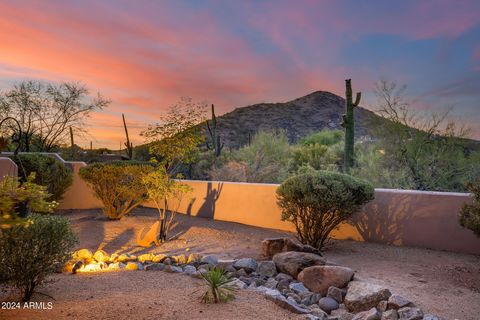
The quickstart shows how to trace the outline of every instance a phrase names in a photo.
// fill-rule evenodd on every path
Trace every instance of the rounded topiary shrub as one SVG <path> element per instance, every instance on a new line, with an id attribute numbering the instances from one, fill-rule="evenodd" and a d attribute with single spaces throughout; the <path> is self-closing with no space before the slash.
<path id="1" fill-rule="evenodd" d="M 462 208 L 460 212 L 459 219 L 460 225 L 471 230 L 480 238 L 480 180 L 475 183 L 469 183 L 466 188 L 472 193 L 474 198 L 472 204 L 465 204 Z"/>
<path id="2" fill-rule="evenodd" d="M 149 162 L 125 161 L 110 161 L 112 162 L 95 163 L 87 166 L 80 169 L 79 173 L 81 178 L 85 180 L 92 188 L 97 198 L 101 200 L 104 206 L 102 210 L 105 215 L 110 219 L 117 220 L 121 218 L 147 199 L 147 190 L 142 182 L 142 178 L 153 170 L 155 165 Z"/>
<path id="3" fill-rule="evenodd" d="M 47 276 L 61 269 L 70 258 L 72 249 L 77 242 L 77 239 L 73 232 L 67 219 L 63 217 L 56 216 L 32 214 L 28 219 L 27 225 L 21 224 L 17 225 L 13 225 L 8 228 L 0 229 L 0 280 L 20 290 L 23 301 L 28 301 L 31 297 L 36 287 L 40 285 L 46 280 Z"/>
<path id="4" fill-rule="evenodd" d="M 18 165 L 19 174 L 21 179 L 25 179 L 25 177 L 29 177 L 31 173 L 35 173 L 35 178 L 33 182 L 39 185 L 45 186 L 51 195 L 47 200 L 52 201 L 57 201 L 61 200 L 65 191 L 73 183 L 73 172 L 61 162 L 55 158 L 40 154 L 19 154 L 10 158 Z"/>
<path id="5" fill-rule="evenodd" d="M 295 225 L 298 239 L 303 243 L 321 249 L 332 231 L 342 222 L 348 219 L 365 204 L 374 198 L 374 188 L 370 183 L 351 176 L 335 172 L 325 171 L 316 171 L 292 177 L 283 182 L 277 190 L 278 205 L 282 208 L 282 220 L 291 222 Z"/>

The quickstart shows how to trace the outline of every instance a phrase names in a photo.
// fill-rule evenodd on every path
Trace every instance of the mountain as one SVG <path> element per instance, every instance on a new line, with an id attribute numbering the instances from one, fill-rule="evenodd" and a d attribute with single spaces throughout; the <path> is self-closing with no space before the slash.
<path id="1" fill-rule="evenodd" d="M 249 137 L 253 135 L 260 130 L 272 130 L 281 129 L 285 130 L 288 138 L 291 143 L 313 132 L 320 131 L 325 128 L 332 129 L 341 129 L 342 116 L 345 112 L 345 100 L 341 97 L 326 91 L 317 91 L 303 97 L 284 103 L 261 103 L 236 109 L 217 118 L 217 128 L 227 148 L 237 148 L 248 143 Z M 355 129 L 357 137 L 369 135 L 369 127 L 375 121 L 389 121 L 360 106 L 355 109 Z"/>

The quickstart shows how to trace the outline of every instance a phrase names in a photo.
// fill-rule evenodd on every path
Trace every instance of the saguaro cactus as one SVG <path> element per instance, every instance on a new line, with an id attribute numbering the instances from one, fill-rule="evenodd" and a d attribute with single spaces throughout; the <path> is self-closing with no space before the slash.
<path id="1" fill-rule="evenodd" d="M 360 102 L 361 97 L 361 93 L 357 91 L 355 100 L 353 103 L 352 96 L 352 92 L 351 79 L 345 79 L 346 87 L 346 92 L 345 105 L 346 113 L 342 116 L 343 118 L 342 126 L 345 128 L 345 135 L 344 158 L 344 172 L 348 173 L 350 168 L 354 166 L 354 108 L 358 106 Z"/>
<path id="2" fill-rule="evenodd" d="M 126 140 L 125 144 L 128 158 L 131 159 L 133 158 L 133 145 L 130 141 L 129 138 L 128 131 L 125 119 L 123 112 L 122 115 L 123 123 L 124 127 L 126 136 Z"/>
<path id="3" fill-rule="evenodd" d="M 71 147 L 70 149 L 72 158 L 76 157 L 75 156 L 75 150 L 74 139 L 73 130 L 71 126 L 69 128 L 70 137 Z"/>
<path id="4" fill-rule="evenodd" d="M 221 156 L 220 155 L 222 150 L 225 144 L 221 143 L 221 139 L 220 135 L 217 130 L 217 122 L 213 103 L 211 106 L 212 119 L 206 121 L 208 133 L 210 137 L 211 145 L 207 140 L 207 147 L 209 150 L 213 150 L 214 152 L 215 157 Z"/>

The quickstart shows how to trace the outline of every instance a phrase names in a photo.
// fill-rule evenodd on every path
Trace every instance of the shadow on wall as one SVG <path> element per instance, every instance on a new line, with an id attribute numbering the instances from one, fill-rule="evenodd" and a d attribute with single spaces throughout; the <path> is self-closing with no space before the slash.
<path id="1" fill-rule="evenodd" d="M 400 245 L 404 244 L 404 236 L 405 230 L 414 218 L 414 211 L 412 211 L 412 197 L 406 194 L 402 194 L 394 197 L 388 201 L 378 200 L 369 204 L 350 220 L 350 224 L 356 228 L 363 241 L 383 243 L 396 245 Z"/>
<path id="2" fill-rule="evenodd" d="M 214 182 L 208 182 L 206 195 L 203 203 L 198 210 L 196 216 L 198 217 L 209 218 L 213 219 L 215 215 L 216 203 L 219 198 L 223 188 L 223 183 L 218 181 L 216 188 L 213 187 Z M 191 205 L 193 205 L 193 201 L 187 211 L 190 216 L 191 213 Z"/>

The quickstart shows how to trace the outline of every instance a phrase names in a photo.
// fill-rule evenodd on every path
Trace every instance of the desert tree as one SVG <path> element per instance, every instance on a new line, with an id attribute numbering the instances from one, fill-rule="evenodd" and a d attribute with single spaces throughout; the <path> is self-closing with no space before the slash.
<path id="1" fill-rule="evenodd" d="M 0 107 L 2 116 L 9 116 L 15 118 L 20 123 L 22 131 L 22 151 L 50 151 L 56 146 L 68 140 L 69 132 L 71 127 L 77 132 L 82 132 L 84 128 L 84 121 L 94 111 L 102 109 L 111 102 L 98 94 L 93 98 L 89 96 L 89 90 L 83 85 L 76 83 L 67 83 L 55 84 L 36 81 L 26 81 L 15 85 L 10 90 L 0 93 Z"/>

